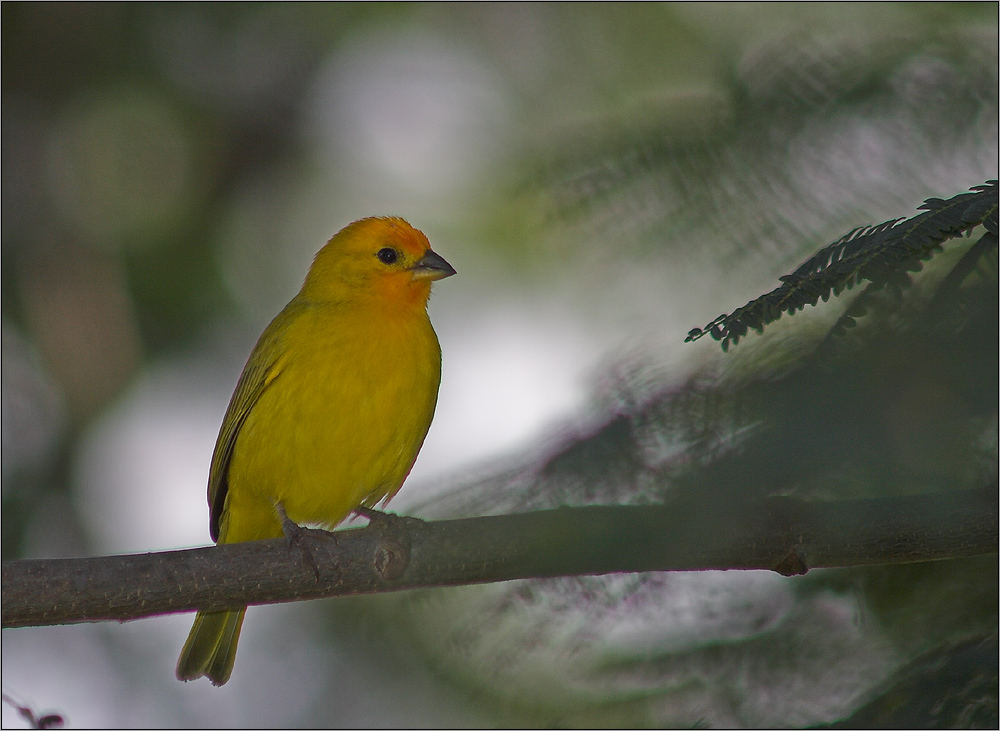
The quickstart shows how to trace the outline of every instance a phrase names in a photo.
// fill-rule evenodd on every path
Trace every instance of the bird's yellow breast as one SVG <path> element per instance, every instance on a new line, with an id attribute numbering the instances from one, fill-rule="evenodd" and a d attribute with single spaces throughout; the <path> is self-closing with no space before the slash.
<path id="1" fill-rule="evenodd" d="M 300 304 L 293 301 L 283 314 L 283 333 L 271 379 L 239 430 L 229 467 L 227 500 L 223 520 L 224 541 L 229 542 L 280 536 L 282 530 L 274 508 L 278 501 L 295 523 L 336 525 L 361 503 L 372 505 L 396 492 L 409 472 L 432 419 L 440 380 L 440 348 L 424 308 L 408 312 L 335 304 Z"/>

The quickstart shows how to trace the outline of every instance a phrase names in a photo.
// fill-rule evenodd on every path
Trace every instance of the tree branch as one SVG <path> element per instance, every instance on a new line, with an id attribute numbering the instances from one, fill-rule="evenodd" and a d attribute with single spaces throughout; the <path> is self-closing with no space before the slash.
<path id="1" fill-rule="evenodd" d="M 306 529 L 294 547 L 282 539 L 158 553 L 87 558 L 4 561 L 2 565 L 2 625 L 10 627 L 127 619 L 198 609 L 212 610 L 333 596 L 539 577 L 636 571 L 734 569 L 770 569 L 786 575 L 804 573 L 811 568 L 928 561 L 997 552 L 997 484 L 985 489 L 865 500 L 812 503 L 784 497 L 706 506 L 703 495 L 698 505 L 602 506 L 564 508 L 512 515 L 429 522 L 378 514 L 368 527 L 331 533 Z"/>

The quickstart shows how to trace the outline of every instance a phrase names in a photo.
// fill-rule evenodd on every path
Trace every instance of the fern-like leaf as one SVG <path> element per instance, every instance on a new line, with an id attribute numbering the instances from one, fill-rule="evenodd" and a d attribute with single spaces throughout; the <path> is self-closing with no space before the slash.
<path id="1" fill-rule="evenodd" d="M 909 272 L 919 271 L 925 261 L 941 250 L 943 243 L 982 225 L 993 235 L 988 241 L 996 242 L 998 201 L 998 180 L 990 180 L 950 199 L 929 198 L 917 209 L 925 212 L 907 219 L 893 219 L 877 225 L 855 228 L 839 239 L 821 249 L 789 274 L 779 277 L 780 286 L 728 314 L 721 315 L 703 327 L 690 330 L 684 342 L 696 340 L 707 334 L 721 342 L 723 350 L 737 344 L 750 328 L 760 333 L 766 325 L 777 320 L 784 313 L 791 314 L 842 293 L 864 280 L 869 283 L 857 304 L 846 312 L 834 326 L 833 331 L 838 334 L 855 325 L 855 319 L 864 313 L 866 300 L 872 292 L 883 290 L 898 299 L 910 282 Z"/>

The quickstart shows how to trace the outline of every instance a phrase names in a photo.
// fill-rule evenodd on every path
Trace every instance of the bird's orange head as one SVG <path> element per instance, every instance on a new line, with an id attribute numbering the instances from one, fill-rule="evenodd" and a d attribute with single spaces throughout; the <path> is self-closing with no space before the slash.
<path id="1" fill-rule="evenodd" d="M 317 254 L 306 278 L 300 296 L 312 302 L 348 302 L 359 303 L 373 300 L 392 306 L 426 306 L 432 281 L 456 274 L 450 264 L 432 250 L 426 236 L 400 217 L 369 217 L 350 224 L 333 236 Z"/>

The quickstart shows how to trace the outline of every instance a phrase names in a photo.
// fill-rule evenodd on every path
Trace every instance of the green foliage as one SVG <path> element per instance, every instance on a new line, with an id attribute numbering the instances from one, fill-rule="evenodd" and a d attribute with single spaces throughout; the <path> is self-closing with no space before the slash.
<path id="1" fill-rule="evenodd" d="M 854 230 L 810 257 L 773 292 L 732 314 L 733 330 L 713 321 L 724 347 L 779 318 L 858 286 L 846 313 L 831 316 L 828 337 L 815 338 L 809 321 L 784 322 L 726 357 L 714 352 L 688 375 L 632 352 L 605 370 L 592 420 L 516 466 L 464 486 L 416 511 L 429 517 L 496 513 L 571 504 L 664 502 L 682 514 L 699 514 L 752 496 L 781 495 L 832 503 L 851 498 L 954 491 L 995 485 L 997 469 L 997 182 L 945 200 L 930 199 L 915 216 Z M 545 725 L 616 725 L 803 726 L 858 715 L 882 726 L 976 726 L 995 716 L 995 641 L 964 654 L 964 640 L 989 635 L 997 620 L 995 556 L 973 560 L 818 571 L 798 579 L 774 580 L 758 574 L 630 575 L 547 580 L 360 601 L 368 612 L 376 605 L 452 681 Z M 858 211 L 908 206 L 923 195 L 917 170 L 933 167 L 932 145 L 948 139 L 946 158 L 990 143 L 961 125 L 990 86 L 977 87 L 979 62 L 970 61 L 932 104 L 927 86 L 897 83 L 920 64 L 909 51 L 872 68 L 870 83 L 856 84 L 834 64 L 796 78 L 797 58 L 778 65 L 766 100 L 784 100 L 781 115 L 755 95 L 742 102 L 731 126 L 724 120 L 688 138 L 650 120 L 641 134 L 614 128 L 582 140 L 554 142 L 542 181 L 551 186 L 549 226 L 564 228 L 567 250 L 581 240 L 593 246 L 605 272 L 614 269 L 630 244 L 659 288 L 653 309 L 664 317 L 722 281 L 730 289 L 751 266 L 766 267 L 780 257 L 800 258 L 802 242 L 825 238 Z M 814 153 L 830 134 L 854 126 L 888 146 L 908 173 L 866 189 L 864 174 L 836 181 Z M 912 674 L 927 659 L 951 657 L 962 652 L 963 676 Z M 833 91 L 813 104 L 807 94 L 819 75 Z M 813 186 L 796 185 L 795 167 L 811 168 Z M 986 230 L 977 240 L 958 239 L 981 224 Z M 882 699 L 904 699 L 865 716 Z M 959 180 L 994 177 L 989 167 Z M 803 154 L 789 165 L 788 149 Z M 848 144 L 831 155 L 852 154 Z"/>
<path id="2" fill-rule="evenodd" d="M 925 653 L 894 674 L 890 681 L 883 686 L 880 693 L 848 718 L 823 728 L 974 728 L 989 729 L 996 728 L 999 721 L 996 691 L 998 676 L 995 660 L 998 651 L 996 634 L 989 636 L 979 636 Z"/>
<path id="3" fill-rule="evenodd" d="M 911 283 L 909 273 L 920 271 L 922 263 L 941 251 L 943 242 L 970 232 L 975 226 L 984 225 L 987 231 L 969 254 L 978 257 L 997 245 L 998 182 L 993 180 L 971 188 L 972 192 L 959 194 L 947 200 L 928 198 L 918 209 L 926 212 L 907 219 L 893 219 L 878 225 L 856 228 L 834 242 L 822 248 L 790 274 L 779 277 L 782 285 L 730 313 L 721 315 L 702 328 L 692 328 L 684 342 L 691 342 L 709 333 L 727 351 L 730 344 L 736 345 L 750 328 L 760 333 L 766 325 L 778 320 L 782 313 L 793 314 L 808 305 L 815 306 L 821 298 L 824 302 L 863 281 L 869 282 L 862 294 L 837 321 L 831 332 L 838 335 L 855 326 L 856 318 L 867 313 L 867 302 L 872 293 L 885 289 L 898 299 L 902 290 Z M 954 274 L 968 273 L 971 262 L 962 260 L 953 270 Z"/>

